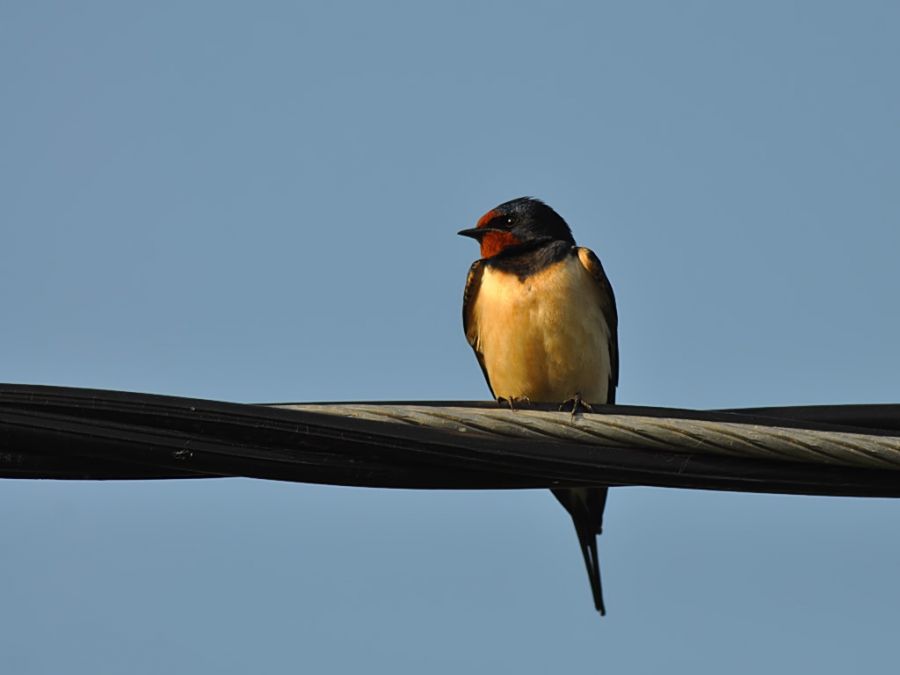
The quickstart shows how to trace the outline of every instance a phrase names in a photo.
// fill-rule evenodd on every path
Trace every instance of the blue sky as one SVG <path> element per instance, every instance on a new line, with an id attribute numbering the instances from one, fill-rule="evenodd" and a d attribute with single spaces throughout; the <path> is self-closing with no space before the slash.
<path id="1" fill-rule="evenodd" d="M 454 234 L 497 203 L 528 193 L 549 201 L 603 261 L 618 296 L 622 360 L 619 402 L 699 408 L 900 401 L 900 316 L 895 309 L 900 279 L 900 86 L 900 8 L 889 2 L 349 3 L 6 3 L 0 6 L 0 185 L 0 307 L 0 380 L 130 390 L 247 402 L 382 399 L 483 399 L 489 394 L 460 329 L 461 288 L 477 247 Z M 609 616 L 595 617 L 570 522 L 548 493 L 360 490 L 238 480 L 128 483 L 1 482 L 0 575 L 8 581 L 0 621 L 0 665 L 8 673 L 217 673 L 373 670 L 399 672 L 513 671 L 538 674 L 564 667 L 646 672 L 663 668 L 696 672 L 878 669 L 893 661 L 900 561 L 896 503 L 889 500 L 826 499 L 629 488 L 611 494 L 601 552 Z"/>

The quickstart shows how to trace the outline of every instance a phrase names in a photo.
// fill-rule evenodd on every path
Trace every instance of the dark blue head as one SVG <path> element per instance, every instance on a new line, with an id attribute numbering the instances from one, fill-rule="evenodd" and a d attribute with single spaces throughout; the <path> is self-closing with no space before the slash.
<path id="1" fill-rule="evenodd" d="M 475 228 L 461 231 L 460 235 L 472 237 L 481 243 L 481 254 L 483 258 L 490 258 L 510 248 L 521 248 L 561 241 L 574 245 L 575 241 L 567 224 L 551 207 L 539 200 L 529 197 L 523 197 L 502 203 L 480 218 Z"/>

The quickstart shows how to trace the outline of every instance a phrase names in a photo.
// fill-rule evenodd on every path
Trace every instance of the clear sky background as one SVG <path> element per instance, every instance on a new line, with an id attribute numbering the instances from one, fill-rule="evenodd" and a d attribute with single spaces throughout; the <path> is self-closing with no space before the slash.
<path id="1" fill-rule="evenodd" d="M 3 2 L 0 6 L 0 381 L 121 389 L 245 402 L 383 399 L 485 399 L 489 394 L 461 330 L 460 307 L 465 274 L 478 249 L 455 234 L 497 203 L 526 194 L 548 200 L 603 261 L 620 303 L 621 402 L 700 408 L 825 403 L 900 402 L 900 83 L 900 6 L 891 2 L 695 2 L 271 2 L 241 3 Z M 805 672 L 894 671 L 900 599 L 900 502 L 630 488 L 613 491 L 600 548 L 609 616 L 595 615 L 570 520 L 547 492 L 433 492 L 369 490 L 231 479 L 217 481 L 84 483 L 0 481 L 0 671 L 11 674 L 381 672 Z"/>

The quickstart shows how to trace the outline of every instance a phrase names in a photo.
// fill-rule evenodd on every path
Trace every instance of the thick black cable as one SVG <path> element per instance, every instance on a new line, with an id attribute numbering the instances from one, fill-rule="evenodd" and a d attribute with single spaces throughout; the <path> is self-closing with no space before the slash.
<path id="1" fill-rule="evenodd" d="M 0 476 L 12 478 L 131 479 L 242 476 L 293 481 L 379 487 L 470 489 L 575 486 L 596 484 L 641 485 L 803 494 L 874 496 L 900 496 L 900 472 L 780 461 L 751 460 L 707 454 L 558 443 L 550 440 L 485 438 L 442 430 L 272 407 L 133 393 L 25 385 L 0 385 Z M 837 406 L 709 412 L 614 406 L 617 414 L 775 425 L 787 429 L 815 429 L 895 436 L 900 428 L 900 406 Z M 494 404 L 455 404 L 480 409 Z"/>

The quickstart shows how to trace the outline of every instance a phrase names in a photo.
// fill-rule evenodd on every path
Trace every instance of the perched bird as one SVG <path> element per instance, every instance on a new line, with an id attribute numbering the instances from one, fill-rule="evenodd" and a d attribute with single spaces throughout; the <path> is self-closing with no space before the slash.
<path id="1" fill-rule="evenodd" d="M 513 407 L 521 402 L 571 404 L 573 417 L 581 408 L 591 410 L 590 404 L 614 404 L 618 373 L 617 314 L 613 290 L 595 253 L 577 245 L 566 222 L 550 207 L 537 199 L 524 197 L 500 204 L 479 219 L 476 227 L 458 232 L 479 242 L 482 256 L 470 268 L 464 293 L 463 318 L 465 334 L 474 351 L 494 398 Z M 600 576 L 596 537 L 600 534 L 607 493 L 606 487 L 551 490 L 573 519 L 592 590 L 595 608 L 605 615 Z"/>

